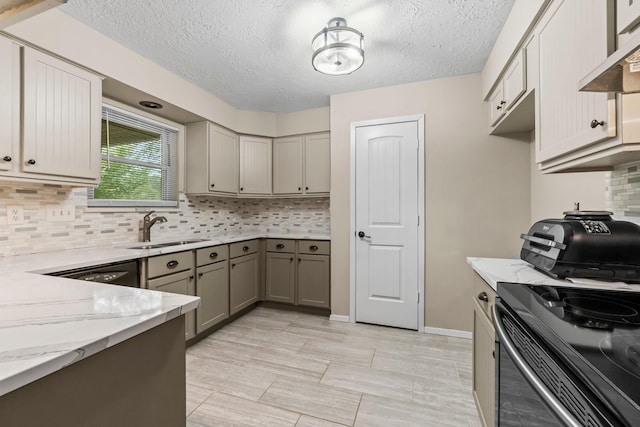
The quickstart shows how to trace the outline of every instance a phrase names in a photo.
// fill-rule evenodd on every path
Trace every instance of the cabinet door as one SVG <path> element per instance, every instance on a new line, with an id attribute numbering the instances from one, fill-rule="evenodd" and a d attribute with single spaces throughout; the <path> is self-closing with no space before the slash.
<path id="1" fill-rule="evenodd" d="M 295 304 L 295 265 L 294 260 L 295 254 L 291 253 L 266 253 L 266 300 L 287 303 Z"/>
<path id="2" fill-rule="evenodd" d="M 273 141 L 273 194 L 302 194 L 302 170 L 303 154 L 302 137 L 279 138 Z"/>
<path id="3" fill-rule="evenodd" d="M 154 290 L 165 292 L 182 294 L 187 295 L 195 295 L 195 286 L 193 272 L 191 271 L 184 271 L 184 272 L 173 274 L 159 278 L 148 280 L 148 288 Z M 192 311 L 185 314 L 185 339 L 190 339 L 195 337 L 195 312 Z"/>
<path id="4" fill-rule="evenodd" d="M 304 191 L 307 194 L 322 193 L 330 193 L 331 162 L 330 153 L 330 133 L 324 133 L 322 134 L 304 136 Z"/>
<path id="5" fill-rule="evenodd" d="M 503 92 L 503 81 L 501 80 L 490 96 L 489 101 L 489 118 L 490 126 L 494 126 L 498 121 L 504 117 L 506 109 L 504 107 L 505 102 Z"/>
<path id="6" fill-rule="evenodd" d="M 209 187 L 210 191 L 229 193 L 238 193 L 238 140 L 237 135 L 232 132 L 214 125 L 210 125 L 209 140 Z"/>
<path id="7" fill-rule="evenodd" d="M 537 119 L 538 123 L 536 162 L 540 162 L 551 159 L 608 138 L 609 126 L 615 127 L 615 123 L 608 123 L 608 93 L 578 92 L 578 81 L 592 70 L 607 57 L 612 34 L 607 24 L 610 2 L 601 0 L 565 0 L 553 4 L 545 16 L 539 35 L 539 98 Z M 590 126 L 593 120 L 603 125 Z"/>
<path id="8" fill-rule="evenodd" d="M 297 304 L 308 306 L 326 308 L 330 308 L 330 257 L 325 255 L 298 255 L 298 263 L 297 284 L 298 288 L 297 297 Z"/>
<path id="9" fill-rule="evenodd" d="M 252 254 L 236 258 L 230 260 L 231 265 L 230 272 L 230 314 L 232 315 L 238 312 L 254 303 L 258 300 L 258 286 L 259 282 L 258 273 L 258 258 L 257 253 Z"/>
<path id="10" fill-rule="evenodd" d="M 525 66 L 526 62 L 525 51 L 523 48 L 516 57 L 512 61 L 505 73 L 503 81 L 503 95 L 505 103 L 503 108 L 508 111 L 520 98 L 526 91 L 526 70 Z"/>
<path id="11" fill-rule="evenodd" d="M 495 414 L 495 360 L 494 356 L 495 346 L 495 332 L 490 320 L 482 310 L 474 297 L 473 353 L 473 394 L 483 425 L 489 427 L 494 426 Z"/>
<path id="12" fill-rule="evenodd" d="M 208 265 L 197 269 L 196 293 L 201 299 L 201 303 L 196 312 L 196 333 L 198 334 L 229 317 L 229 274 L 228 261 L 224 261 Z"/>
<path id="13" fill-rule="evenodd" d="M 11 40 L 0 36 L 0 58 L 4 58 L 0 63 L 0 92 L 2 96 L 0 99 L 0 171 L 12 171 L 19 160 L 20 102 L 20 47 Z"/>
<path id="14" fill-rule="evenodd" d="M 45 174 L 99 180 L 101 169 L 100 155 L 101 111 L 101 79 L 90 72 L 25 46 L 23 60 L 23 82 L 24 87 L 23 106 L 23 149 L 22 170 L 28 173 Z"/>
<path id="15" fill-rule="evenodd" d="M 632 30 L 640 21 L 640 1 L 636 0 L 616 0 L 616 6 L 617 10 L 616 14 L 617 32 L 622 33 Z"/>
<path id="16" fill-rule="evenodd" d="M 271 194 L 272 182 L 272 140 L 267 138 L 240 136 L 240 193 L 245 194 Z"/>

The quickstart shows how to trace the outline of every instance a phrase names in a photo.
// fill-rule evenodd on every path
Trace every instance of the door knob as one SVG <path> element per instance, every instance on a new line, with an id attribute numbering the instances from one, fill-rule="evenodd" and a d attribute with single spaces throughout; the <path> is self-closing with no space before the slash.
<path id="1" fill-rule="evenodd" d="M 592 128 L 596 128 L 598 126 L 604 126 L 604 121 L 599 121 L 595 119 L 590 122 L 590 127 Z"/>
<path id="2" fill-rule="evenodd" d="M 359 231 L 358 233 L 358 237 L 361 238 L 371 238 L 371 236 L 367 235 L 362 231 Z"/>

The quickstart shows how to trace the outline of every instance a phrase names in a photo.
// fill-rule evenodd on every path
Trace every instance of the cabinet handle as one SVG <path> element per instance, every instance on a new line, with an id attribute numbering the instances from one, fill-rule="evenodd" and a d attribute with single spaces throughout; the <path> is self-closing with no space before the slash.
<path id="1" fill-rule="evenodd" d="M 501 99 L 500 105 L 502 105 L 506 104 L 506 101 L 502 100 Z"/>
<path id="2" fill-rule="evenodd" d="M 593 119 L 590 123 L 590 127 L 592 128 L 596 128 L 598 126 L 604 126 L 604 121 L 599 121 L 595 119 Z"/>
<path id="3" fill-rule="evenodd" d="M 283 244 L 277 244 L 276 247 L 278 249 L 282 249 L 286 246 Z"/>
<path id="4" fill-rule="evenodd" d="M 211 184 L 212 189 L 214 186 L 215 188 L 215 184 Z"/>
<path id="5" fill-rule="evenodd" d="M 189 277 L 190 282 L 191 281 L 194 280 L 195 277 L 192 275 L 190 276 Z"/>
<path id="6" fill-rule="evenodd" d="M 502 105 L 497 105 L 496 108 L 497 110 L 501 110 L 502 109 Z"/>
<path id="7" fill-rule="evenodd" d="M 243 246 L 242 250 L 244 251 L 242 252 L 246 252 L 250 249 L 249 248 L 248 246 Z"/>
<path id="8" fill-rule="evenodd" d="M 309 190 L 309 189 L 308 185 L 306 188 L 305 186 L 305 190 Z"/>
<path id="9" fill-rule="evenodd" d="M 236 264 L 234 263 L 235 264 L 231 264 L 231 268 L 235 268 Z"/>
<path id="10" fill-rule="evenodd" d="M 169 261 L 166 265 L 168 269 L 169 268 L 171 269 L 177 267 L 179 264 L 179 262 L 175 260 L 171 260 L 173 261 Z"/>
<path id="11" fill-rule="evenodd" d="M 32 159 L 29 159 L 27 162 L 27 164 L 31 165 L 35 165 L 36 164 L 36 160 Z"/>
<path id="12" fill-rule="evenodd" d="M 290 262 L 293 262 L 293 258 L 294 257 L 290 258 Z"/>
<path id="13" fill-rule="evenodd" d="M 210 253 L 209 257 L 212 259 L 213 259 L 217 258 L 218 254 L 217 252 L 214 252 Z"/>
<path id="14" fill-rule="evenodd" d="M 198 278 L 202 278 L 204 273 L 198 273 Z"/>
<path id="15" fill-rule="evenodd" d="M 243 191 L 245 189 L 242 187 L 241 186 L 240 191 Z"/>
<path id="16" fill-rule="evenodd" d="M 301 261 L 301 258 L 298 258 L 298 263 L 302 262 Z"/>
<path id="17" fill-rule="evenodd" d="M 318 246 L 314 245 L 312 245 L 309 247 L 310 251 L 317 251 L 319 249 Z"/>
<path id="18" fill-rule="evenodd" d="M 12 157 L 10 156 L 4 156 L 3 159 L 5 162 L 10 162 L 12 161 Z"/>
<path id="19" fill-rule="evenodd" d="M 487 293 L 483 291 L 479 294 L 478 294 L 477 298 L 481 301 L 488 302 L 489 299 Z"/>
<path id="20" fill-rule="evenodd" d="M 298 191 L 301 191 L 301 187 L 298 187 Z"/>

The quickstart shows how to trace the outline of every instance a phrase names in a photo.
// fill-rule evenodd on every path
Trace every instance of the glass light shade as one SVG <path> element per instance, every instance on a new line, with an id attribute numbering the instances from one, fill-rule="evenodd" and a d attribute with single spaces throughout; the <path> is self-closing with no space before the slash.
<path id="1" fill-rule="evenodd" d="M 314 52 L 312 58 L 312 64 L 315 70 L 325 74 L 334 75 L 340 75 L 349 74 L 361 67 L 364 62 L 363 34 L 356 30 L 346 26 L 346 21 L 342 18 L 333 18 L 324 29 L 315 36 L 312 42 L 312 48 Z"/>

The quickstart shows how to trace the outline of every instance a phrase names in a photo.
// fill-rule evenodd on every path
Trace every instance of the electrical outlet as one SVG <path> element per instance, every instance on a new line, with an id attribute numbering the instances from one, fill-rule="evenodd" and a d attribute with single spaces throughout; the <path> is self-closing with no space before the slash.
<path id="1" fill-rule="evenodd" d="M 75 206 L 71 205 L 47 205 L 46 207 L 47 221 L 52 222 L 67 222 L 75 220 Z"/>
<path id="2" fill-rule="evenodd" d="M 7 206 L 7 224 L 24 224 L 24 211 L 22 206 Z"/>

